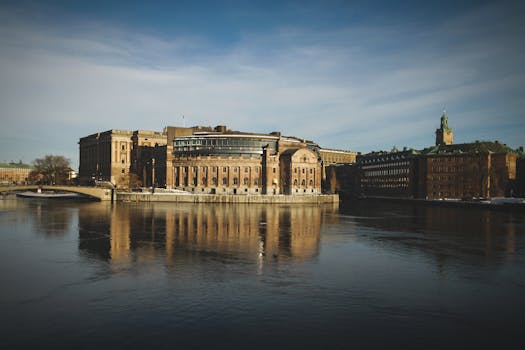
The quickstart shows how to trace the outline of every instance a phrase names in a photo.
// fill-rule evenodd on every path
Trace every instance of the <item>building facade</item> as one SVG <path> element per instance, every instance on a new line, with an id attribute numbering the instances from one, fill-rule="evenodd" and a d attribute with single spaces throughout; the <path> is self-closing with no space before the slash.
<path id="1" fill-rule="evenodd" d="M 524 179 L 525 167 L 523 149 L 514 150 L 504 144 L 497 142 L 479 142 L 459 144 L 453 144 L 453 130 L 449 127 L 447 114 L 441 116 L 440 128 L 436 130 L 436 145 L 420 151 L 403 149 L 403 151 L 393 150 L 389 152 L 380 151 L 357 156 L 356 166 L 329 166 L 326 188 L 332 193 L 342 191 L 353 196 L 440 199 L 460 199 L 489 198 L 520 195 L 525 191 Z"/>
<path id="2" fill-rule="evenodd" d="M 25 184 L 29 182 L 29 176 L 34 167 L 26 164 L 18 163 L 10 163 L 6 164 L 0 163 L 0 184 L 6 185 L 17 184 Z"/>
<path id="3" fill-rule="evenodd" d="M 414 150 L 407 150 L 399 151 L 395 149 L 389 152 L 382 151 L 380 152 L 374 152 L 364 155 L 357 156 L 357 164 L 360 170 L 358 174 L 359 178 L 361 196 L 377 196 L 405 198 L 418 198 L 419 165 L 418 152 Z"/>
<path id="4" fill-rule="evenodd" d="M 167 180 L 166 187 L 178 189 L 194 193 L 229 194 L 292 194 L 296 195 L 320 193 L 321 173 L 321 163 L 318 155 L 308 147 L 308 143 L 294 137 L 284 137 L 278 132 L 267 134 L 247 133 L 229 130 L 225 126 L 207 127 L 191 127 L 191 133 L 186 130 L 171 130 L 174 136 L 172 150 L 167 157 Z"/>
<path id="5" fill-rule="evenodd" d="M 109 130 L 81 138 L 79 142 L 80 155 L 79 176 L 79 182 L 82 184 L 92 184 L 96 181 L 101 181 L 110 182 L 118 187 L 128 187 L 132 179 L 136 177 L 138 181 L 142 182 L 142 177 L 147 175 L 151 179 L 151 162 L 150 158 L 156 146 L 166 146 L 166 135 L 161 132 L 148 131 L 142 130 L 133 131 L 125 130 Z"/>
<path id="6" fill-rule="evenodd" d="M 516 178 L 516 166 L 519 155 L 512 149 L 498 142 L 476 142 L 467 144 L 445 145 L 439 145 L 423 151 L 421 157 L 422 162 L 421 185 L 422 198 L 433 199 L 445 198 L 458 199 L 487 198 L 510 196 L 515 194 L 513 188 Z"/>

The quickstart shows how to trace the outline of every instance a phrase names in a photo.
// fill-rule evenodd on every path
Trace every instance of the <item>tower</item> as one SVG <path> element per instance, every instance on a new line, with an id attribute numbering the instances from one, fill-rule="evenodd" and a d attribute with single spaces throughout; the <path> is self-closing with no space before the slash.
<path id="1" fill-rule="evenodd" d="M 448 116 L 447 116 L 445 111 L 444 111 L 442 116 L 441 117 L 441 121 L 440 128 L 436 130 L 436 145 L 448 145 L 453 144 L 453 132 L 451 128 L 449 128 L 448 123 Z"/>

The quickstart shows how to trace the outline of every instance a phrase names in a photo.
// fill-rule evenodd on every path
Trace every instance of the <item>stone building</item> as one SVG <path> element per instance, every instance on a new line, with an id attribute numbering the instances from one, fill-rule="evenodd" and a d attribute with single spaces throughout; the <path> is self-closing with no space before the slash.
<path id="1" fill-rule="evenodd" d="M 319 153 L 321 158 L 322 164 L 322 179 L 324 183 L 327 179 L 327 168 L 333 165 L 342 164 L 352 164 L 356 162 L 357 152 L 346 150 L 342 150 L 323 148 L 319 148 Z"/>
<path id="2" fill-rule="evenodd" d="M 139 130 L 135 131 L 123 130 L 108 130 L 108 131 L 97 133 L 81 138 L 79 142 L 80 155 L 79 180 L 81 184 L 93 184 L 94 181 L 105 181 L 110 182 L 119 187 L 121 186 L 125 187 L 129 186 L 130 177 L 136 176 L 140 180 L 147 171 L 149 165 L 148 163 L 151 152 L 148 148 L 153 148 L 157 145 L 166 146 L 166 135 L 160 132 Z"/>
<path id="3" fill-rule="evenodd" d="M 321 163 L 318 155 L 308 147 L 309 142 L 293 137 L 282 136 L 279 132 L 265 134 L 247 133 L 229 130 L 224 126 L 212 127 L 174 128 L 167 133 L 173 135 L 173 150 L 167 152 L 167 166 L 166 187 L 179 189 L 194 193 L 231 194 L 320 194 L 321 176 Z"/>
<path id="4" fill-rule="evenodd" d="M 87 136 L 80 139 L 80 184 L 91 184 L 95 181 L 109 181 L 118 187 L 151 186 L 182 190 L 195 193 L 238 194 L 290 194 L 299 195 L 320 193 L 322 177 L 319 147 L 313 142 L 289 136 L 283 136 L 278 132 L 267 134 L 248 133 L 230 130 L 225 126 L 209 127 L 198 126 L 186 128 L 168 126 L 161 132 L 140 130 L 134 131 L 112 130 Z M 136 179 L 134 185 L 132 179 Z"/>
<path id="5" fill-rule="evenodd" d="M 434 146 L 418 151 L 405 149 L 401 152 L 395 149 L 390 152 L 379 151 L 357 156 L 356 166 L 329 166 L 326 189 L 333 193 L 339 191 L 355 196 L 440 199 L 446 198 L 455 199 L 488 198 L 519 195 L 525 191 L 524 179 L 525 169 L 523 149 L 515 150 L 498 142 L 479 142 L 459 144 L 453 144 L 453 130 L 449 127 L 447 114 L 441 116 L 440 128 L 436 130 L 436 141 Z"/>
<path id="6" fill-rule="evenodd" d="M 13 184 L 26 184 L 29 180 L 29 175 L 34 168 L 30 165 L 25 164 L 21 163 L 7 163 L 9 164 L 0 163 L 0 184 L 6 184 L 4 185 Z"/>
<path id="7" fill-rule="evenodd" d="M 411 149 L 404 149 L 402 152 L 394 148 L 391 152 L 380 151 L 357 156 L 357 164 L 360 170 L 358 173 L 360 186 L 361 196 L 370 196 L 408 198 L 414 198 L 418 197 L 418 179 L 419 169 L 418 152 Z"/>
<path id="8" fill-rule="evenodd" d="M 420 190 L 423 198 L 431 199 L 446 198 L 459 199 L 486 198 L 510 196 L 516 192 L 513 188 L 516 177 L 516 168 L 518 153 L 507 146 L 498 142 L 475 142 L 470 143 L 451 145 L 439 145 L 422 151 L 421 159 Z"/>

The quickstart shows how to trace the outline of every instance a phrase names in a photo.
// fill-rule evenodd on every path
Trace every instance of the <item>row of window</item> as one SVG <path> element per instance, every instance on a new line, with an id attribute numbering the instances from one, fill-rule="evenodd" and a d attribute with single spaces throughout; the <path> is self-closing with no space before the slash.
<path id="1" fill-rule="evenodd" d="M 447 173 L 456 172 L 463 172 L 465 168 L 462 166 L 447 166 L 449 167 L 443 166 L 432 166 L 431 169 L 432 172 L 449 172 Z"/>
<path id="2" fill-rule="evenodd" d="M 386 184 L 380 183 L 376 183 L 378 184 L 367 184 L 363 186 L 365 190 L 366 189 L 384 189 L 388 188 L 393 189 L 404 189 L 408 188 L 408 184 L 404 183 L 397 184 L 385 183 Z"/>
<path id="3" fill-rule="evenodd" d="M 409 161 L 397 161 L 399 162 L 384 163 L 369 165 L 365 165 L 360 168 L 364 169 L 375 169 L 389 167 L 394 167 L 407 166 L 409 165 Z"/>
<path id="4" fill-rule="evenodd" d="M 212 173 L 216 173 L 217 172 L 219 168 L 216 166 L 206 167 L 208 166 L 202 166 L 200 170 L 201 170 L 202 173 L 207 173 L 209 169 Z M 235 167 L 231 167 L 231 172 L 236 173 L 240 171 L 240 167 L 234 166 Z M 190 169 L 190 167 L 186 166 L 185 167 L 181 167 L 181 172 L 183 173 L 187 173 Z M 199 171 L 199 167 L 194 165 L 191 169 L 193 173 L 197 173 Z M 250 169 L 250 167 L 242 167 L 243 172 L 245 173 L 249 173 Z M 222 172 L 224 173 L 228 172 L 229 167 L 221 167 Z M 259 173 L 260 172 L 260 168 L 258 167 L 254 167 L 253 169 L 255 173 Z M 176 167 L 175 169 L 175 173 L 179 172 L 178 171 Z M 275 169 L 274 167 L 274 171 L 275 173 Z"/>
<path id="5" fill-rule="evenodd" d="M 396 168 L 394 169 L 375 170 L 373 171 L 365 171 L 364 175 L 365 177 L 391 175 L 408 174 L 410 169 L 406 168 Z"/>
<path id="6" fill-rule="evenodd" d="M 434 158 L 430 158 L 432 163 L 436 163 L 453 162 L 464 162 L 468 160 L 467 158 L 463 157 L 432 157 Z"/>
<path id="7" fill-rule="evenodd" d="M 218 185 L 218 177 L 213 177 L 210 184 L 214 186 Z M 201 183 L 204 187 L 208 185 L 208 178 L 204 177 L 201 179 Z M 226 177 L 221 178 L 222 185 L 229 185 L 228 178 Z M 193 177 L 191 180 L 191 185 L 198 186 L 197 178 Z M 249 178 L 243 178 L 243 185 L 250 186 Z M 235 177 L 232 180 L 233 185 L 239 185 L 239 178 Z M 253 181 L 253 185 L 258 186 L 259 184 L 259 178 L 254 178 Z M 183 186 L 187 186 L 189 185 L 187 176 L 183 180 Z M 179 178 L 176 178 L 175 183 L 176 186 L 181 186 Z"/>
<path id="8" fill-rule="evenodd" d="M 399 177 L 397 178 L 363 178 L 361 179 L 361 183 L 408 183 L 410 178 L 406 177 Z"/>
<path id="9" fill-rule="evenodd" d="M 306 173 L 306 169 L 304 168 L 294 168 L 294 173 L 302 172 L 302 174 L 305 174 Z M 307 169 L 309 170 L 309 174 L 313 174 L 314 173 L 314 169 L 310 168 L 311 169 Z"/>

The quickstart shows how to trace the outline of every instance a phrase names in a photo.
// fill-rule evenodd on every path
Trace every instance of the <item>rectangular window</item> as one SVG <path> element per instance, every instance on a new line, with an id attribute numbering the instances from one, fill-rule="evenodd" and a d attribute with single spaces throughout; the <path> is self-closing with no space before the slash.
<path id="1" fill-rule="evenodd" d="M 273 171 L 273 173 L 276 173 L 276 168 L 274 166 Z"/>

